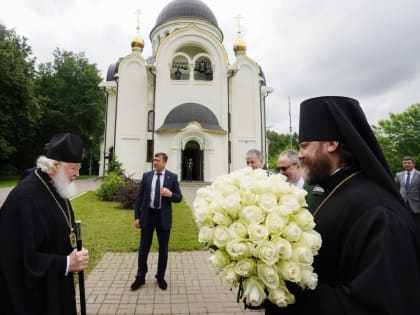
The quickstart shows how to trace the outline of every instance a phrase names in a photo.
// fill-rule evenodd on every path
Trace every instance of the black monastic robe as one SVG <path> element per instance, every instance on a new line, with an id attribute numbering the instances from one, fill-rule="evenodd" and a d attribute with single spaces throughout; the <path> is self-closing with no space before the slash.
<path id="1" fill-rule="evenodd" d="M 418 232 L 409 213 L 395 197 L 381 186 L 366 178 L 362 173 L 352 178 L 335 191 L 315 215 L 316 229 L 322 236 L 322 246 L 314 262 L 315 272 L 319 275 L 318 287 L 314 290 L 292 290 L 296 297 L 296 303 L 283 309 L 269 305 L 266 314 L 339 315 L 416 315 L 420 314 L 420 250 Z M 350 172 L 340 171 L 329 178 L 328 182 L 322 185 L 327 196 Z"/>
<path id="2" fill-rule="evenodd" d="M 15 187 L 10 193 L 0 211 L 0 313 L 7 315 L 23 314 L 28 315 L 76 315 L 75 292 L 73 274 L 69 272 L 66 277 L 67 256 L 71 253 L 72 249 L 69 238 L 70 231 L 63 214 L 49 192 L 36 175 L 32 173 Z M 67 214 L 67 208 L 65 202 L 56 192 L 48 175 L 38 170 L 40 175 L 48 185 Z M 74 215 L 69 202 L 72 219 L 74 223 Z"/>

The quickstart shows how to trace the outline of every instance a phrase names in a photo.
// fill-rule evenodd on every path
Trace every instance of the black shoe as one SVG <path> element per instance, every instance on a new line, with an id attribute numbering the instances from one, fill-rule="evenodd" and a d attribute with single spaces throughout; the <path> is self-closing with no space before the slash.
<path id="1" fill-rule="evenodd" d="M 131 290 L 134 291 L 138 289 L 143 285 L 145 284 L 145 280 L 143 279 L 136 279 L 131 285 Z"/>
<path id="2" fill-rule="evenodd" d="M 157 280 L 159 288 L 162 290 L 166 290 L 168 285 L 167 284 L 167 283 L 164 278 L 162 278 L 155 276 Z"/>

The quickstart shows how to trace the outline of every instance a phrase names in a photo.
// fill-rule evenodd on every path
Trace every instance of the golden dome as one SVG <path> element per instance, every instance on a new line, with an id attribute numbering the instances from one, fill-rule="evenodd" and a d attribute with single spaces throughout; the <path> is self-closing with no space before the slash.
<path id="1" fill-rule="evenodd" d="M 240 39 L 239 38 L 234 42 L 233 47 L 233 49 L 235 53 L 245 53 L 247 48 L 246 43 Z"/>
<path id="2" fill-rule="evenodd" d="M 144 47 L 144 40 L 139 36 L 137 36 L 132 40 L 131 45 L 132 49 L 138 49 L 142 50 Z"/>

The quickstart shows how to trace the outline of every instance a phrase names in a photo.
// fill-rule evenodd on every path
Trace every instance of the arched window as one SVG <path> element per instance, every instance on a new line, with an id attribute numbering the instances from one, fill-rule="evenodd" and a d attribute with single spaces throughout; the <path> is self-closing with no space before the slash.
<path id="1" fill-rule="evenodd" d="M 194 70 L 194 80 L 199 80 L 212 81 L 213 79 L 213 71 L 211 61 L 206 57 L 201 57 L 196 60 Z"/>
<path id="2" fill-rule="evenodd" d="M 172 80 L 189 80 L 189 66 L 187 58 L 183 56 L 178 56 L 173 59 L 171 66 L 170 72 L 170 76 Z"/>

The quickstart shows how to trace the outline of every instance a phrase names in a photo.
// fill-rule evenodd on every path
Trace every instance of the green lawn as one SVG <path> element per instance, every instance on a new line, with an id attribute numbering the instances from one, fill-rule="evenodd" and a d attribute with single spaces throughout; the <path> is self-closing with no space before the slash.
<path id="1" fill-rule="evenodd" d="M 18 181 L 20 177 L 21 176 L 0 176 L 0 188 L 11 187 L 15 186 Z"/>
<path id="2" fill-rule="evenodd" d="M 140 236 L 140 231 L 134 227 L 134 214 L 133 210 L 122 209 L 119 202 L 105 202 L 97 199 L 95 192 L 91 191 L 71 201 L 75 214 L 76 220 L 82 220 L 82 234 L 83 246 L 89 250 L 90 260 L 88 272 L 93 268 L 105 252 L 137 252 Z M 170 237 L 169 248 L 170 251 L 180 251 L 201 250 L 205 247 L 197 241 L 198 235 L 198 229 L 192 217 L 191 210 L 184 200 L 180 204 L 173 203 L 173 223 Z M 157 250 L 157 240 L 155 234 L 152 246 L 152 250 Z"/>

